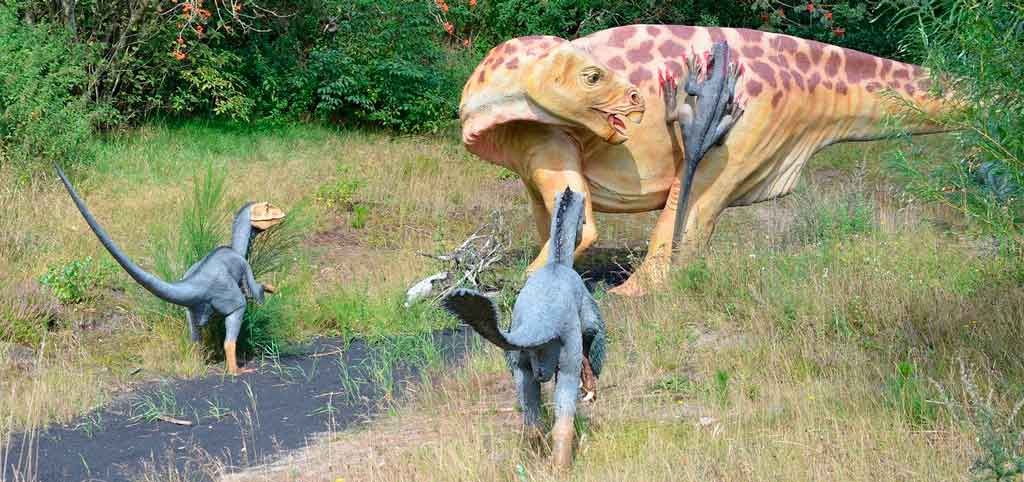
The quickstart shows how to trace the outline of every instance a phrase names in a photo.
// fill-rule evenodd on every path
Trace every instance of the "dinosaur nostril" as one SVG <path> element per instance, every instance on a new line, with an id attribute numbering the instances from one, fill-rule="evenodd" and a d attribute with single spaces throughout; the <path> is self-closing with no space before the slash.
<path id="1" fill-rule="evenodd" d="M 628 94 L 629 101 L 633 105 L 638 105 L 642 104 L 642 99 L 638 91 L 634 89 L 631 89 Z"/>

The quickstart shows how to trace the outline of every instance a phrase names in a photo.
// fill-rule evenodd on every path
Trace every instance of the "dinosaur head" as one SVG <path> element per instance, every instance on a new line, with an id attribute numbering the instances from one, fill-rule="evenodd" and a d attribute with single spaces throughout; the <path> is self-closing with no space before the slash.
<path id="1" fill-rule="evenodd" d="M 250 222 L 253 228 L 260 230 L 265 230 L 282 222 L 285 216 L 285 212 L 279 208 L 267 202 L 256 202 L 249 205 L 250 213 Z"/>
<path id="2" fill-rule="evenodd" d="M 613 72 L 601 64 L 594 56 L 570 43 L 566 42 L 553 48 L 544 56 L 531 64 L 524 77 L 526 93 L 532 101 L 555 116 L 585 127 L 601 138 L 612 144 L 619 144 L 628 140 L 625 119 L 638 123 L 642 120 L 645 109 L 645 102 L 638 89 L 620 75 Z"/>

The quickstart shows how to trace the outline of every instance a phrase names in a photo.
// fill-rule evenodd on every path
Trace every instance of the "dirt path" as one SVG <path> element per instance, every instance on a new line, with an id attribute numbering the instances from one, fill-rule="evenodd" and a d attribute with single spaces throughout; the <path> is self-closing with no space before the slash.
<path id="1" fill-rule="evenodd" d="M 390 384 L 395 398 L 401 397 L 403 385 L 421 380 L 418 368 L 401 363 L 390 364 L 380 351 L 358 340 L 345 345 L 341 339 L 320 339 L 305 347 L 302 354 L 263 363 L 257 372 L 236 378 L 218 375 L 151 385 L 126 398 L 62 426 L 53 426 L 39 433 L 15 436 L 0 455 L 0 460 L 6 460 L 2 480 L 24 480 L 25 473 L 40 481 L 119 481 L 143 479 L 142 474 L 166 474 L 176 468 L 182 480 L 208 480 L 218 469 L 232 470 L 270 461 L 282 452 L 304 446 L 314 434 L 343 429 L 373 416 L 390 396 L 386 387 Z M 465 352 L 470 339 L 465 330 L 445 330 L 431 335 L 446 364 L 458 361 Z M 165 419 L 153 419 L 162 413 Z"/>

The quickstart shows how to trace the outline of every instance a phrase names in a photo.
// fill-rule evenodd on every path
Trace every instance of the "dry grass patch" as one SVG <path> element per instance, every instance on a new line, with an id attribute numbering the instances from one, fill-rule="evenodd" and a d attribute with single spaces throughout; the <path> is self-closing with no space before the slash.
<path id="1" fill-rule="evenodd" d="M 405 407 L 365 428 L 329 436 L 293 458 L 225 480 L 586 480 L 899 481 L 971 480 L 969 468 L 980 452 L 975 443 L 976 428 L 943 401 L 943 393 L 959 393 L 963 386 L 956 359 L 985 368 L 984 386 L 1012 395 L 992 402 L 1008 409 L 1024 370 L 1014 348 L 1024 340 L 1017 327 L 1024 314 L 1024 293 L 1018 280 L 1019 264 L 976 241 L 941 229 L 960 222 L 944 211 L 918 206 L 861 175 L 818 188 L 813 185 L 782 201 L 727 213 L 708 252 L 673 273 L 671 289 L 639 300 L 600 297 L 609 330 L 609 356 L 596 404 L 583 409 L 576 425 L 580 435 L 575 467 L 567 474 L 552 473 L 544 450 L 526 446 L 520 442 L 512 384 L 497 350 L 489 348 L 469 360 L 467 366 L 425 388 Z M 631 232 L 645 236 L 639 219 Z M 954 405 L 967 403 L 953 395 Z"/>

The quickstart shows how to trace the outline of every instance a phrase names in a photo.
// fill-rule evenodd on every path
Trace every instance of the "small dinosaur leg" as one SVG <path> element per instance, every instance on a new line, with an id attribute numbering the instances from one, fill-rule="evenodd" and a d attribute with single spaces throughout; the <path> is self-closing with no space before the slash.
<path id="1" fill-rule="evenodd" d="M 580 370 L 569 367 L 565 370 L 559 370 L 554 394 L 555 412 L 555 420 L 552 432 L 553 444 L 552 448 L 553 456 L 553 464 L 558 468 L 567 468 L 572 465 L 574 437 L 575 433 L 574 422 L 576 403 L 579 394 L 580 376 Z"/>
<path id="2" fill-rule="evenodd" d="M 226 337 L 224 343 L 226 366 L 229 373 L 233 375 L 237 375 L 254 372 L 253 368 L 240 369 L 237 364 L 236 351 L 236 345 L 237 339 L 241 326 L 244 313 L 244 307 L 230 314 L 225 317 Z"/>
<path id="3" fill-rule="evenodd" d="M 200 340 L 200 334 L 199 329 L 197 325 L 198 320 L 194 319 L 194 316 L 191 310 L 186 309 L 186 316 L 187 322 L 189 326 L 190 332 L 190 340 L 193 344 Z"/>
<path id="4" fill-rule="evenodd" d="M 513 376 L 516 384 L 518 401 L 523 414 L 523 426 L 524 436 L 534 445 L 538 444 L 543 438 L 543 432 L 541 427 L 540 398 L 540 384 L 536 379 L 527 361 L 520 357 L 516 357 L 517 361 L 513 369 Z"/>
<path id="5" fill-rule="evenodd" d="M 589 357 L 584 353 L 581 377 L 581 388 L 583 395 L 581 399 L 586 402 L 596 401 L 597 397 L 597 380 L 590 363 Z"/>

